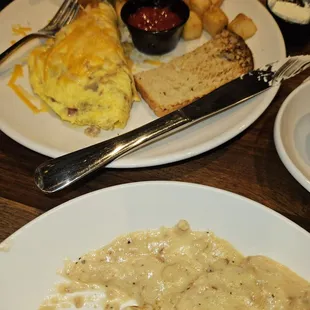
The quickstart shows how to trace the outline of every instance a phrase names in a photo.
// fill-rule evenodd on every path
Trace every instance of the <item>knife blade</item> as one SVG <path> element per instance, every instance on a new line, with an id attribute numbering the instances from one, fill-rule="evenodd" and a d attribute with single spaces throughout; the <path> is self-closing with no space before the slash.
<path id="1" fill-rule="evenodd" d="M 138 128 L 119 136 L 48 161 L 42 164 L 36 169 L 34 177 L 36 185 L 45 193 L 53 193 L 66 187 L 101 167 L 107 165 L 112 161 L 138 148 L 174 132 L 185 128 L 200 121 L 229 109 L 259 94 L 276 85 L 280 85 L 283 80 L 293 77 L 310 66 L 310 55 L 304 55 L 302 56 L 290 57 L 280 61 L 269 64 L 257 70 L 252 71 L 224 85 L 210 93 L 198 99 L 192 103 L 180 109 Z"/>
<path id="2" fill-rule="evenodd" d="M 216 89 L 212 92 L 198 99 L 193 103 L 180 109 L 185 115 L 193 121 L 212 116 L 241 103 L 257 95 L 271 87 L 270 83 L 275 73 L 269 67 L 267 71 L 256 70 L 244 75 L 240 78 L 238 78 Z"/>

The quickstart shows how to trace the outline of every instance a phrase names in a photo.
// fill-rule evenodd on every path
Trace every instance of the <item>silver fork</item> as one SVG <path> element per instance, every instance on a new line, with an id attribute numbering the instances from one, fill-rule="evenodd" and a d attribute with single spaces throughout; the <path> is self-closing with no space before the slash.
<path id="1" fill-rule="evenodd" d="M 309 56 L 307 57 L 293 57 L 288 59 L 277 71 L 273 77 L 273 84 L 276 84 L 290 77 L 290 76 L 294 76 L 310 67 L 310 63 Z"/>
<path id="2" fill-rule="evenodd" d="M 64 26 L 68 24 L 73 20 L 77 13 L 79 9 L 79 5 L 78 0 L 65 0 L 57 12 L 49 23 L 43 28 L 34 33 L 29 34 L 18 41 L 6 50 L 0 55 L 0 64 L 17 49 L 32 39 L 40 37 L 52 37 Z"/>

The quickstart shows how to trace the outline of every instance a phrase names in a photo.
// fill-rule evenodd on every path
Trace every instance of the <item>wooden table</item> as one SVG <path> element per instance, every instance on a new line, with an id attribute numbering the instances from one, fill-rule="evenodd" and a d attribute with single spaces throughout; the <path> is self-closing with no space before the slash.
<path id="1" fill-rule="evenodd" d="M 132 182 L 154 180 L 171 180 L 198 183 L 220 188 L 242 195 L 261 203 L 279 212 L 292 220 L 310 232 L 310 194 L 291 176 L 282 163 L 276 151 L 273 138 L 273 128 L 276 115 L 284 99 L 310 74 L 309 70 L 284 83 L 274 101 L 264 114 L 249 128 L 232 140 L 213 150 L 191 159 L 159 167 L 138 169 L 104 169 L 75 185 L 65 190 L 52 195 L 45 195 L 37 189 L 33 181 L 33 175 L 35 168 L 47 158 L 24 147 L 15 142 L 4 134 L 0 133 L 1 148 L 0 175 L 0 241 L 39 215 L 68 200 L 92 191 L 110 186 Z M 288 54 L 295 54 L 310 53 L 310 42 L 298 43 L 290 41 L 287 45 Z"/>

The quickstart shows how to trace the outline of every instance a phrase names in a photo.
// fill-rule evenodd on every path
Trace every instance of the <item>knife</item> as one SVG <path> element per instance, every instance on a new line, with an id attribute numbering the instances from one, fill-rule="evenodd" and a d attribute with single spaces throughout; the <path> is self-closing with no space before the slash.
<path id="1" fill-rule="evenodd" d="M 310 66 L 310 55 L 300 55 L 302 56 L 289 57 L 282 60 L 267 65 L 257 70 L 252 71 L 224 85 L 184 107 L 138 128 L 124 134 L 108 140 L 45 162 L 36 169 L 34 177 L 35 182 L 39 189 L 46 193 L 53 193 L 66 187 L 101 167 L 108 164 L 117 158 L 126 154 L 131 151 L 170 134 L 231 108 L 263 92 L 272 87 L 280 85 L 282 81 L 292 77 L 303 71 Z"/>

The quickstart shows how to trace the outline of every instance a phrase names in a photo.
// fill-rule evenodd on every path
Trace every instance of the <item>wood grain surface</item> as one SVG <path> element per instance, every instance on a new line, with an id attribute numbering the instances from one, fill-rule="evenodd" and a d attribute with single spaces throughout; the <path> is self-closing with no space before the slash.
<path id="1" fill-rule="evenodd" d="M 0 157 L 0 241 L 42 213 L 70 199 L 98 189 L 124 183 L 153 180 L 172 180 L 197 183 L 216 187 L 237 193 L 261 203 L 279 212 L 292 220 L 310 232 L 310 195 L 289 173 L 280 160 L 275 148 L 273 137 L 273 128 L 276 115 L 285 98 L 310 74 L 309 70 L 283 84 L 275 99 L 263 115 L 251 126 L 240 135 L 216 149 L 185 161 L 158 167 L 138 169 L 103 169 L 65 190 L 52 195 L 45 195 L 36 188 L 33 179 L 34 169 L 47 158 L 20 145 L 1 132 L 0 137 L 1 152 Z M 285 36 L 288 54 L 310 54 L 310 41 L 292 40 L 286 32 Z M 2 7 L 10 1 L 5 0 L 0 2 Z"/>

